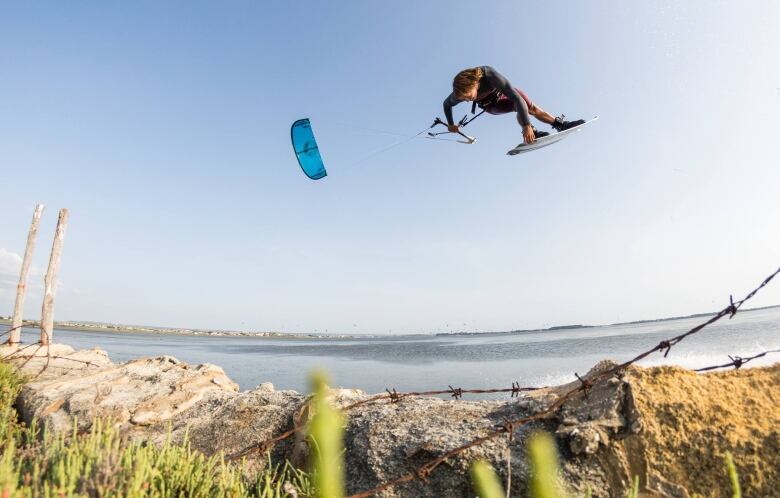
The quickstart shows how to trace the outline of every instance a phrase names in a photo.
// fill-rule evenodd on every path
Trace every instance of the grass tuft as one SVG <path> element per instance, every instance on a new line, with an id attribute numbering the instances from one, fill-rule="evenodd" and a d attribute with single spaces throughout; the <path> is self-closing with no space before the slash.
<path id="1" fill-rule="evenodd" d="M 726 452 L 725 459 L 726 465 L 732 488 L 732 494 L 733 498 L 741 498 L 741 490 L 738 476 L 735 464 L 734 463 L 733 458 L 730 452 Z"/>
<path id="2" fill-rule="evenodd" d="M 544 432 L 538 432 L 531 436 L 528 445 L 529 456 L 532 470 L 531 473 L 531 495 L 535 498 L 560 498 L 557 485 L 558 471 L 559 467 L 558 462 L 557 449 L 551 436 Z"/>
<path id="3" fill-rule="evenodd" d="M 308 476 L 288 463 L 281 465 L 269 463 L 257 476 L 249 477 L 244 461 L 238 464 L 227 463 L 221 454 L 209 457 L 191 448 L 187 440 L 180 444 L 173 443 L 170 434 L 162 445 L 126 441 L 109 421 L 96 420 L 87 434 L 74 433 L 53 435 L 36 427 L 27 427 L 20 423 L 13 405 L 23 382 L 9 365 L 0 363 L 0 498 L 65 497 L 140 498 L 144 497 L 171 498 L 184 496 L 194 498 L 240 498 L 249 497 L 270 498 L 309 497 L 314 495 Z"/>
<path id="4" fill-rule="evenodd" d="M 498 477 L 494 471 L 491 465 L 484 461 L 478 460 L 471 465 L 470 472 L 476 493 L 479 498 L 504 498 L 504 492 L 502 486 Z"/>
<path id="5" fill-rule="evenodd" d="M 344 494 L 343 434 L 344 419 L 341 413 L 330 406 L 327 397 L 327 381 L 324 373 L 319 372 L 312 375 L 313 404 L 315 413 L 311 422 L 309 435 L 312 445 L 311 466 L 318 498 L 341 498 Z"/>

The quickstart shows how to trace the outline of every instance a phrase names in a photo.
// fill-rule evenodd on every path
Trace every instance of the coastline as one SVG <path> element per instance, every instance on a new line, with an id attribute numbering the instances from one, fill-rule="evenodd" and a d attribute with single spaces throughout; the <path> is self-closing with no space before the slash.
<path id="1" fill-rule="evenodd" d="M 139 333 L 209 337 L 236 337 L 286 339 L 353 339 L 383 337 L 375 334 L 324 334 L 277 332 L 270 331 L 262 332 L 175 328 L 102 323 L 98 322 L 81 322 L 80 321 L 54 321 L 54 327 L 60 329 L 87 332 L 126 333 Z M 537 329 L 522 329 L 507 331 L 466 332 L 443 332 L 428 334 L 402 334 L 406 336 L 454 337 L 459 336 L 495 336 L 582 329 L 601 327 L 643 324 L 706 317 L 716 312 L 690 314 L 689 315 L 595 325 L 563 325 Z M 743 313 L 778 308 L 779 304 L 741 310 Z M 37 328 L 41 323 L 37 320 L 23 320 L 23 328 Z M 12 317 L 0 316 L 0 325 L 10 325 Z"/>
<path id="2" fill-rule="evenodd" d="M 357 337 L 353 335 L 318 334 L 300 333 L 266 332 L 227 331 L 200 329 L 169 328 L 146 326 L 138 326 L 114 324 L 68 321 L 55 321 L 53 326 L 57 329 L 87 332 L 102 332 L 122 334 L 129 333 L 145 333 L 150 334 L 219 337 L 273 338 L 294 339 L 353 339 Z M 40 328 L 40 320 L 23 320 L 23 328 Z M 10 317 L 0 316 L 0 324 L 10 325 L 11 321 Z"/>
<path id="3" fill-rule="evenodd" d="M 668 317 L 612 323 L 608 324 L 588 325 L 579 324 L 571 325 L 554 326 L 546 328 L 534 329 L 521 329 L 509 331 L 479 332 L 445 332 L 433 334 L 436 336 L 461 336 L 484 335 L 516 335 L 528 333 L 549 332 L 567 330 L 585 329 L 599 327 L 606 327 L 658 323 L 669 321 L 699 318 L 715 315 L 717 311 L 712 312 L 691 314 L 691 315 Z M 771 309 L 780 308 L 780 304 L 739 310 L 741 313 Z"/>

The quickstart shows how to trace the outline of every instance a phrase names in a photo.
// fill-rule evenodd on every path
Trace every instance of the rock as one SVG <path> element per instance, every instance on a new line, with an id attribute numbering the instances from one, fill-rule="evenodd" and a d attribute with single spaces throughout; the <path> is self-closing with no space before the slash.
<path id="1" fill-rule="evenodd" d="M 495 430 L 505 418 L 521 418 L 530 413 L 515 402 L 492 401 L 488 402 L 446 401 L 434 398 L 408 398 L 396 403 L 384 403 L 364 406 L 350 413 L 345 437 L 348 492 L 352 493 L 372 488 L 404 474 L 416 472 L 419 466 L 479 436 L 483 436 Z M 417 480 L 388 490 L 379 496 L 389 497 L 400 496 L 474 496 L 468 472 L 469 463 L 477 458 L 487 459 L 505 477 L 508 438 L 504 436 L 470 449 L 457 458 L 450 459 L 440 465 L 428 478 L 427 483 Z M 521 494 L 528 471 L 523 455 L 523 442 L 531 429 L 542 427 L 537 424 L 516 431 L 515 442 L 510 446 L 512 455 L 513 490 Z"/>
<path id="2" fill-rule="evenodd" d="M 186 432 L 192 447 L 210 455 L 222 451 L 227 455 L 231 455 L 251 447 L 255 443 L 266 441 L 293 427 L 293 420 L 296 413 L 305 403 L 306 397 L 294 391 L 278 391 L 266 388 L 260 388 L 250 391 L 211 397 L 188 410 L 178 413 L 171 420 L 174 441 L 182 441 Z M 168 429 L 166 425 L 158 425 L 147 432 L 153 440 L 162 441 Z M 275 461 L 288 455 L 292 439 L 278 446 L 274 451 Z M 250 462 L 256 465 L 262 464 L 265 459 L 265 453 L 250 453 L 247 457 Z"/>
<path id="3" fill-rule="evenodd" d="M 200 365 L 193 369 L 171 357 L 163 356 L 132 361 L 119 365 L 109 363 L 99 368 L 84 368 L 77 374 L 68 369 L 63 375 L 55 378 L 55 372 L 46 371 L 40 377 L 25 385 L 20 394 L 17 405 L 24 421 L 30 423 L 34 418 L 51 430 L 57 432 L 72 430 L 75 420 L 79 430 L 89 430 L 95 417 L 110 418 L 115 425 L 132 431 L 134 426 L 148 426 L 160 424 L 208 399 L 236 395 L 239 387 L 227 377 L 221 368 L 211 365 Z M 68 359 L 78 355 L 68 354 Z"/>
<path id="4" fill-rule="evenodd" d="M 680 369 L 631 367 L 620 375 L 595 379 L 616 364 L 601 361 L 583 378 L 592 385 L 585 397 L 581 391 L 563 401 L 561 397 L 581 385 L 579 380 L 501 401 L 454 401 L 428 397 L 405 397 L 394 403 L 386 399 L 365 403 L 346 412 L 345 453 L 348 493 L 361 492 L 418 470 L 425 464 L 502 427 L 505 421 L 545 413 L 554 402 L 562 403 L 560 411 L 515 429 L 511 442 L 505 433 L 441 461 L 424 483 L 419 478 L 381 492 L 382 497 L 474 496 L 468 472 L 471 462 L 478 458 L 490 461 L 504 483 L 511 468 L 513 497 L 526 494 L 529 470 L 525 455 L 527 437 L 537 429 L 556 434 L 561 458 L 561 487 L 575 496 L 582 496 L 589 487 L 594 497 L 623 496 L 637 474 L 646 496 L 683 497 L 698 493 L 716 493 L 724 477 L 721 452 L 734 451 L 746 496 L 777 496 L 780 462 L 779 367 L 700 375 Z M 79 430 L 87 430 L 97 417 L 107 417 L 132 438 L 161 442 L 169 432 L 179 442 L 188 434 L 192 447 L 208 454 L 245 452 L 251 470 L 264 463 L 266 454 L 257 450 L 258 444 L 306 423 L 313 415 L 308 396 L 292 391 L 276 391 L 270 382 L 242 393 L 220 368 L 209 364 L 190 366 L 170 356 L 142 359 L 116 365 L 100 350 L 76 352 L 66 346 L 54 345 L 28 358 L 13 360 L 23 371 L 36 375 L 23 389 L 16 403 L 22 416 L 28 423 L 34 418 L 52 430 L 68 433 L 77 419 Z M 302 431 L 273 447 L 272 458 L 276 461 L 285 458 L 304 466 L 310 449 Z M 367 393 L 353 389 L 333 389 L 328 392 L 333 405 L 343 408 L 369 398 Z M 67 358 L 83 361 L 74 369 Z M 701 453 L 704 448 L 709 451 L 703 463 Z M 707 476 L 698 471 L 707 468 Z"/>

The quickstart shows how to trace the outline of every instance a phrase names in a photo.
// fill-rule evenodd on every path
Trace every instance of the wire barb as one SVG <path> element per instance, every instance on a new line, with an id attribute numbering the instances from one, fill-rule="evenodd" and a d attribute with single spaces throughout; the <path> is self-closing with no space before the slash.
<path id="1" fill-rule="evenodd" d="M 507 417 L 502 417 L 502 423 L 497 427 L 504 430 L 508 436 L 508 440 L 511 444 L 514 438 L 515 425 L 511 419 Z"/>
<path id="2" fill-rule="evenodd" d="M 738 310 L 738 308 L 735 304 L 733 300 L 733 296 L 729 294 L 729 305 L 726 309 L 729 314 L 730 314 L 729 319 L 733 318 L 736 314 Z"/>
<path id="3" fill-rule="evenodd" d="M 769 354 L 780 353 L 780 349 L 776 350 L 768 350 L 749 357 L 733 356 L 729 355 L 730 362 L 725 364 L 696 369 L 695 371 L 700 372 L 708 371 L 723 368 L 734 367 L 735 369 L 739 369 L 745 364 L 755 359 L 763 357 Z"/>
<path id="4" fill-rule="evenodd" d="M 579 374 L 575 372 L 575 375 L 581 384 L 581 388 L 579 388 L 583 391 L 584 399 L 588 399 L 590 389 L 593 387 L 593 383 L 589 380 L 580 376 Z"/>
<path id="5" fill-rule="evenodd" d="M 745 360 L 739 356 L 734 356 L 733 358 L 730 354 L 729 357 L 731 359 L 735 369 L 739 369 L 745 362 Z"/>
<path id="6" fill-rule="evenodd" d="M 397 392 L 395 388 L 393 388 L 392 391 L 385 389 L 389 396 L 390 402 L 392 403 L 396 403 L 400 401 L 401 397 L 399 393 Z"/>
<path id="7" fill-rule="evenodd" d="M 664 352 L 664 357 L 665 359 L 668 355 L 672 347 L 672 344 L 670 340 L 664 340 L 660 342 L 656 348 L 656 350 L 660 352 Z"/>

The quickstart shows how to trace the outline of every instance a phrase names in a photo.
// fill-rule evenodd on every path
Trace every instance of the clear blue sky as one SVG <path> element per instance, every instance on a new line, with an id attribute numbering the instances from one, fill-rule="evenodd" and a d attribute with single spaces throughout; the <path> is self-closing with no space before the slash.
<path id="1" fill-rule="evenodd" d="M 729 293 L 741 296 L 780 264 L 780 154 L 777 149 L 780 112 L 780 5 L 776 2 L 645 2 L 597 1 L 560 4 L 506 1 L 490 7 L 452 0 L 423 2 L 15 2 L 0 6 L 0 314 L 11 314 L 16 274 L 34 204 L 47 204 L 35 257 L 27 317 L 39 316 L 41 274 L 46 265 L 58 207 L 69 207 L 72 216 L 65 242 L 56 318 L 223 329 L 384 333 L 519 329 L 571 323 L 605 323 L 714 310 L 726 305 Z M 582 134 L 541 151 L 512 158 L 503 154 L 522 138 L 513 116 L 484 117 L 469 126 L 479 143 L 469 146 L 421 139 L 355 164 L 372 151 L 393 143 L 398 137 L 368 133 L 346 124 L 413 135 L 438 115 L 457 70 L 491 64 L 551 113 L 601 119 Z M 330 175 L 315 183 L 303 177 L 290 150 L 288 126 L 299 117 L 311 117 Z M 753 305 L 780 304 L 780 283 L 762 292 Z"/>

